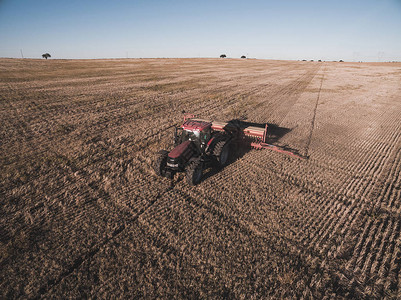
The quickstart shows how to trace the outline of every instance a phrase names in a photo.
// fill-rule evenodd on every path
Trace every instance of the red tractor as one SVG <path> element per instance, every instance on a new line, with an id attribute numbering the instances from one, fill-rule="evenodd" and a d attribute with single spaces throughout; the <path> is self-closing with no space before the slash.
<path id="1" fill-rule="evenodd" d="M 154 169 L 157 175 L 166 177 L 172 179 L 177 172 L 185 172 L 187 181 L 191 185 L 196 185 L 201 181 L 203 170 L 210 167 L 222 168 L 226 165 L 230 156 L 231 146 L 236 143 L 249 137 L 254 140 L 249 144 L 256 149 L 267 148 L 299 157 L 298 155 L 275 146 L 266 143 L 268 126 L 257 126 L 257 124 L 253 124 L 236 120 L 228 122 L 212 122 L 207 120 L 195 119 L 192 115 L 189 118 L 184 116 L 184 123 L 179 127 L 175 127 L 174 140 L 174 144 L 175 148 L 169 152 L 165 150 L 158 152 L 154 165 Z"/>

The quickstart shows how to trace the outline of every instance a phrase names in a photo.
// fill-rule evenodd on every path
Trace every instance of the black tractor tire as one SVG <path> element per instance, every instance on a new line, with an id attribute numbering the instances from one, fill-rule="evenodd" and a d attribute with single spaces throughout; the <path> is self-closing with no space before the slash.
<path id="1" fill-rule="evenodd" d="M 203 171 L 201 162 L 198 160 L 193 160 L 189 162 L 185 169 L 186 174 L 186 178 L 189 185 L 193 186 L 199 184 L 201 180 L 202 176 L 202 171 Z"/>
<path id="2" fill-rule="evenodd" d="M 165 176 L 165 172 L 167 163 L 168 151 L 164 150 L 161 150 L 161 151 L 157 153 L 155 159 L 153 168 L 154 168 L 155 173 L 159 176 Z"/>
<path id="3" fill-rule="evenodd" d="M 227 164 L 230 152 L 229 145 L 230 144 L 226 141 L 219 141 L 216 145 L 214 149 L 213 154 L 215 157 L 217 162 L 217 166 L 219 167 L 223 167 Z"/>

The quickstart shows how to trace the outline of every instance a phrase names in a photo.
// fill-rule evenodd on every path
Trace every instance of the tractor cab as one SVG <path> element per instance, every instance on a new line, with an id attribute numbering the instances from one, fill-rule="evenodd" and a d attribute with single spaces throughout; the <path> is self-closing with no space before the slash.
<path id="1" fill-rule="evenodd" d="M 192 120 L 186 120 L 181 127 L 176 128 L 174 140 L 176 145 L 180 144 L 186 141 L 191 141 L 195 143 L 197 147 L 203 149 L 211 139 L 212 131 L 211 127 L 213 123 L 204 121 Z"/>

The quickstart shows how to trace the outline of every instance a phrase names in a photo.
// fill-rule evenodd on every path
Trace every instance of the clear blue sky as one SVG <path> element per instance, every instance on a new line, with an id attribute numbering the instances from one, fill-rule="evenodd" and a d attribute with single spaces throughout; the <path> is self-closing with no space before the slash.
<path id="1" fill-rule="evenodd" d="M 43 53 L 48 52 L 55 58 L 183 57 L 217 57 L 224 52 L 229 57 L 239 57 L 243 54 L 253 58 L 280 59 L 303 59 L 383 61 L 394 60 L 401 60 L 401 0 L 357 0 L 319 1 L 299 0 L 295 1 L 227 0 L 220 1 L 202 0 L 194 1 L 172 0 L 104 1 L 80 0 L 58 1 L 0 0 L 0 57 L 21 57 L 21 48 L 25 57 L 40 58 Z"/>

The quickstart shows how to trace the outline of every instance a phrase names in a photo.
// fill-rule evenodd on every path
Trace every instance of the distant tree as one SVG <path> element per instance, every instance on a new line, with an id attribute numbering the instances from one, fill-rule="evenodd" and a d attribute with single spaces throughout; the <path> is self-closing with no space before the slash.
<path id="1" fill-rule="evenodd" d="M 322 62 L 319 58 L 318 62 Z"/>
<path id="2" fill-rule="evenodd" d="M 243 56 L 240 57 L 243 59 L 245 59 L 247 57 L 243 55 Z"/>
<path id="3" fill-rule="evenodd" d="M 304 58 L 302 61 L 306 61 Z"/>
<path id="4" fill-rule="evenodd" d="M 47 59 L 51 57 L 52 56 L 48 53 L 44 53 L 46 54 L 42 54 L 42 58 L 43 58 Z"/>
<path id="5" fill-rule="evenodd" d="M 312 62 L 315 60 L 310 60 Z"/>
<path id="6" fill-rule="evenodd" d="M 226 55 L 225 54 L 221 54 L 220 57 L 221 58 L 226 58 Z"/>
<path id="7" fill-rule="evenodd" d="M 343 62 L 343 60 L 339 60 L 339 62 Z"/>

